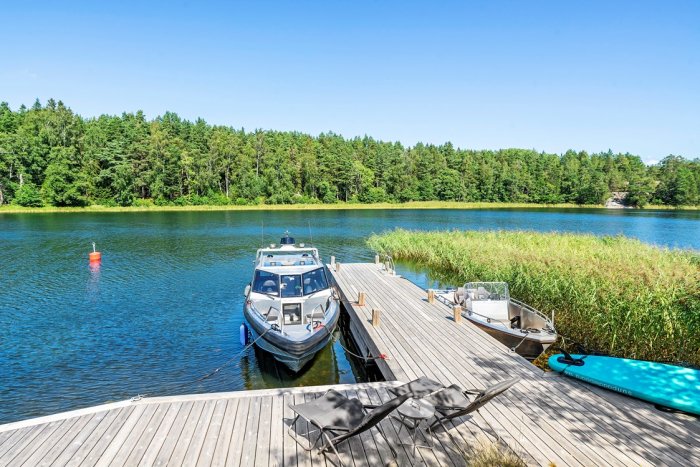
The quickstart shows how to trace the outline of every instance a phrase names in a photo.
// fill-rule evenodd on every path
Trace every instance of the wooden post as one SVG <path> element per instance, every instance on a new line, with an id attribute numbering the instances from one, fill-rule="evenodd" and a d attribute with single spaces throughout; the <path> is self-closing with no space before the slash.
<path id="1" fill-rule="evenodd" d="M 462 307 L 458 305 L 453 306 L 453 310 L 454 322 L 456 323 L 461 323 L 462 319 Z"/>
<path id="2" fill-rule="evenodd" d="M 428 303 L 432 304 L 433 302 L 434 304 L 435 296 L 435 291 L 431 289 L 430 289 L 427 291 Z"/>
<path id="3" fill-rule="evenodd" d="M 365 304 L 365 292 L 360 291 L 358 294 L 357 305 L 360 306 L 364 306 Z"/>
<path id="4" fill-rule="evenodd" d="M 371 323 L 373 327 L 378 327 L 380 324 L 380 310 L 378 309 L 372 309 L 372 319 Z"/>
<path id="5" fill-rule="evenodd" d="M 335 265 L 335 271 L 338 272 L 339 272 L 340 268 L 340 262 L 336 262 Z"/>
<path id="6" fill-rule="evenodd" d="M 335 256 L 331 256 L 330 258 L 330 262 L 331 266 L 334 266 L 336 262 L 336 260 Z"/>
<path id="7" fill-rule="evenodd" d="M 380 264 L 380 257 L 379 255 L 375 255 L 374 260 L 376 265 Z"/>

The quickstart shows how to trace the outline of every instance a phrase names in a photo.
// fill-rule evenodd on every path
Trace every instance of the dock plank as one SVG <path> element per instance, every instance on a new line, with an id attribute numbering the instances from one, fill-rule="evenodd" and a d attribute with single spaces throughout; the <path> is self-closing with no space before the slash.
<path id="1" fill-rule="evenodd" d="M 145 426 L 137 426 L 132 431 L 135 442 L 132 446 L 127 441 L 122 448 L 124 452 L 116 457 L 121 461 L 117 464 L 134 466 L 139 464 L 151 442 L 158 431 L 166 415 L 173 407 L 177 408 L 176 404 L 170 405 L 158 405 L 155 411 Z M 126 459 L 123 463 L 121 459 Z M 125 446 L 131 446 L 126 449 Z"/>
<path id="2" fill-rule="evenodd" d="M 258 429 L 260 422 L 260 415 L 262 403 L 262 398 L 256 398 L 251 401 L 244 434 L 242 438 L 242 448 L 241 465 L 252 466 L 254 465 L 257 451 L 257 443 Z"/>
<path id="3" fill-rule="evenodd" d="M 231 438 L 234 426 L 237 420 L 237 413 L 239 401 L 238 399 L 228 399 L 226 409 L 222 422 L 222 426 L 216 444 L 212 460 L 212 464 L 217 466 L 226 465 L 229 447 L 231 442 Z"/>
<path id="4" fill-rule="evenodd" d="M 173 424 L 169 427 L 167 431 L 162 432 L 154 441 L 160 441 L 162 438 L 162 443 L 158 442 L 152 443 L 154 450 L 148 455 L 149 459 L 155 457 L 152 465 L 157 466 L 167 465 L 178 443 L 192 412 L 195 408 L 196 402 L 186 402 L 178 412 Z M 198 409 L 201 413 L 201 403 Z"/>
<path id="5" fill-rule="evenodd" d="M 54 465 L 69 465 L 69 462 L 78 451 L 86 448 L 86 442 L 99 427 L 104 423 L 106 423 L 105 420 L 115 416 L 120 411 L 117 410 L 113 411 L 105 411 L 95 413 L 88 423 L 85 425 L 71 442 L 55 460 Z"/>
<path id="6" fill-rule="evenodd" d="M 86 428 L 95 416 L 95 414 L 91 414 L 80 417 L 78 417 L 73 425 L 67 428 L 67 430 L 63 432 L 54 432 L 51 437 L 57 440 L 55 442 L 48 450 L 41 460 L 39 464 L 34 463 L 34 465 L 39 465 L 43 467 L 57 463 L 55 461 L 72 442 L 80 432 Z M 16 460 L 16 463 L 19 464 L 24 461 Z"/>
<path id="7" fill-rule="evenodd" d="M 144 407 L 143 412 L 128 433 L 125 427 L 122 433 L 123 442 L 117 436 L 109 448 L 116 450 L 110 462 L 108 458 L 111 452 L 107 451 L 97 465 L 105 465 L 118 466 L 125 465 L 131 454 L 137 451 L 138 441 L 149 428 L 152 420 L 157 411 L 164 411 L 159 405 L 153 404 Z M 137 465 L 138 461 L 132 464 Z M 121 446 L 117 445 L 121 441 Z"/>
<path id="8" fill-rule="evenodd" d="M 272 402 L 273 396 L 262 398 L 257 437 L 256 435 L 257 440 L 255 460 L 255 466 L 267 467 L 269 465 L 270 455 L 270 450 L 272 447 L 271 428 Z"/>
<path id="9" fill-rule="evenodd" d="M 145 405 L 138 405 L 121 426 L 117 427 L 106 448 L 96 460 L 95 466 L 100 467 L 106 467 L 113 461 L 124 443 L 132 433 L 133 428 L 137 425 L 142 418 L 150 418 L 154 406 L 149 407 Z M 147 409 L 149 409 L 146 414 Z"/>
<path id="10" fill-rule="evenodd" d="M 283 418 L 283 411 L 284 395 L 280 394 L 272 397 L 271 422 L 269 462 L 269 467 L 280 467 L 284 465 L 284 450 L 286 438 L 285 425 Z"/>
<path id="11" fill-rule="evenodd" d="M 282 409 L 285 433 L 284 436 L 284 466 L 308 465 L 304 455 L 305 451 L 300 447 L 292 437 L 287 435 L 287 431 L 291 428 L 293 430 L 295 429 L 291 426 L 295 416 L 294 412 L 290 408 L 290 406 L 295 404 L 294 395 L 288 392 L 282 396 L 283 400 L 283 405 Z"/>
<path id="12" fill-rule="evenodd" d="M 208 401 L 205 406 L 202 414 L 196 425 L 190 442 L 184 457 L 183 465 L 191 466 L 196 465 L 199 459 L 208 434 L 212 432 L 215 441 L 221 426 L 220 422 L 212 426 L 212 421 L 217 410 L 220 410 L 222 415 L 225 408 L 225 401 L 219 400 L 215 401 Z"/>
<path id="13" fill-rule="evenodd" d="M 245 433 L 247 420 L 251 417 L 250 412 L 252 398 L 239 399 L 237 415 L 233 423 L 234 423 L 229 450 L 227 457 L 227 465 L 244 465 L 241 461 L 243 450 L 243 441 Z"/>
<path id="14" fill-rule="evenodd" d="M 205 408 L 213 406 L 214 402 L 210 400 L 196 401 L 184 423 L 183 428 L 172 451 L 167 462 L 170 465 L 184 465 L 184 460 L 192 440 L 195 435 L 195 429 L 203 424 L 202 417 L 206 417 L 207 409 Z"/>
<path id="15" fill-rule="evenodd" d="M 127 407 L 108 411 L 93 431 L 86 436 L 82 443 L 67 462 L 66 467 L 75 467 L 82 464 L 87 461 L 86 465 L 93 465 L 96 461 L 97 452 L 101 453 L 104 449 L 101 445 L 106 445 L 109 441 L 106 435 L 114 424 L 121 425 L 133 409 L 133 407 Z"/>
<path id="16" fill-rule="evenodd" d="M 166 438 L 170 433 L 174 423 L 179 413 L 182 409 L 184 404 L 178 402 L 165 405 L 166 412 L 149 441 L 138 463 L 139 466 L 149 466 L 154 464 L 157 456 L 164 443 Z M 147 442 L 144 439 L 144 444 Z"/>
<path id="17" fill-rule="evenodd" d="M 9 442 L 6 450 L 0 456 L 0 465 L 10 465 L 20 456 L 27 453 L 29 446 L 33 446 L 36 450 L 41 449 L 42 441 L 52 434 L 58 427 L 67 421 L 57 422 L 31 427 L 19 433 L 17 437 Z M 42 432 L 44 435 L 42 438 Z"/>
<path id="18" fill-rule="evenodd" d="M 229 401 L 224 399 L 216 401 L 216 405 L 202 446 L 200 452 L 196 465 L 199 466 L 208 466 L 213 464 L 216 447 L 219 443 L 220 438 L 228 433 L 224 428 L 224 421 Z"/>

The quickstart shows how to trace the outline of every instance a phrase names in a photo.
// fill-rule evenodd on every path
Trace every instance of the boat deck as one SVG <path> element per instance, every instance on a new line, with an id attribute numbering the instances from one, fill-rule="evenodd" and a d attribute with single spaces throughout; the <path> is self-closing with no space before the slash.
<path id="1" fill-rule="evenodd" d="M 381 424 L 391 444 L 399 451 L 398 465 L 465 465 L 460 449 L 467 449 L 479 440 L 501 440 L 531 465 L 700 465 L 700 422 L 694 417 L 657 411 L 649 404 L 541 371 L 467 321 L 454 323 L 451 310 L 438 302 L 428 304 L 425 292 L 407 280 L 392 275 L 373 264 L 342 264 L 338 272 L 332 272 L 350 316 L 353 330 L 373 355 L 386 354 L 390 358 L 376 361 L 388 382 L 164 397 L 120 402 L 0 426 L 0 465 L 69 465 L 74 466 L 149 465 L 278 465 L 329 466 L 338 464 L 333 458 L 305 452 L 286 432 L 293 417 L 289 405 L 312 399 L 332 387 L 351 397 L 375 404 L 391 399 L 387 388 L 423 375 L 447 384 L 458 384 L 465 388 L 480 388 L 517 375 L 522 381 L 476 413 L 449 426 L 456 444 L 443 432 L 437 431 L 435 452 L 422 448 L 414 461 L 411 448 L 399 446 L 399 422 L 388 418 Z M 389 449 L 374 429 L 340 445 L 341 460 L 346 466 L 385 465 L 390 459 Z M 371 326 L 371 309 L 380 309 L 380 326 Z M 365 306 L 356 305 L 357 292 L 366 292 Z"/>

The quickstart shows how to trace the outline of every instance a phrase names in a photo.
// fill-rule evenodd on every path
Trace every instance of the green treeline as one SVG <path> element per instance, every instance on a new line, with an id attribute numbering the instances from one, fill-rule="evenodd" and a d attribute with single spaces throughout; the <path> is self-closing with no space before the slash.
<path id="1" fill-rule="evenodd" d="M 256 130 L 252 132 L 208 124 L 203 120 L 187 121 L 170 112 L 149 121 L 142 112 L 86 119 L 75 114 L 61 102 L 50 99 L 44 107 L 38 101 L 30 108 L 10 109 L 7 103 L 0 104 L 0 204 L 13 203 L 25 206 L 83 206 L 91 204 L 111 205 L 274 204 L 299 203 L 442 201 L 600 204 L 614 192 L 628 192 L 626 202 L 637 207 L 647 204 L 700 205 L 700 159 L 690 160 L 670 155 L 655 166 L 647 167 L 638 156 L 608 152 L 597 154 L 569 151 L 562 155 L 518 149 L 492 151 L 455 149 L 452 144 L 403 146 L 399 143 L 378 141 L 369 137 L 346 139 L 331 132 L 314 137 L 303 133 Z"/>

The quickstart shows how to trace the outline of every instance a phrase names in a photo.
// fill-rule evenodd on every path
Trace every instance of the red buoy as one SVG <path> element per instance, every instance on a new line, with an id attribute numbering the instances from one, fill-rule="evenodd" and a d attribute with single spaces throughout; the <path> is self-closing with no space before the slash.
<path id="1" fill-rule="evenodd" d="M 97 251 L 96 250 L 96 246 L 94 242 L 93 243 L 93 252 L 89 252 L 89 262 L 92 263 L 99 263 L 101 260 L 101 253 Z"/>

